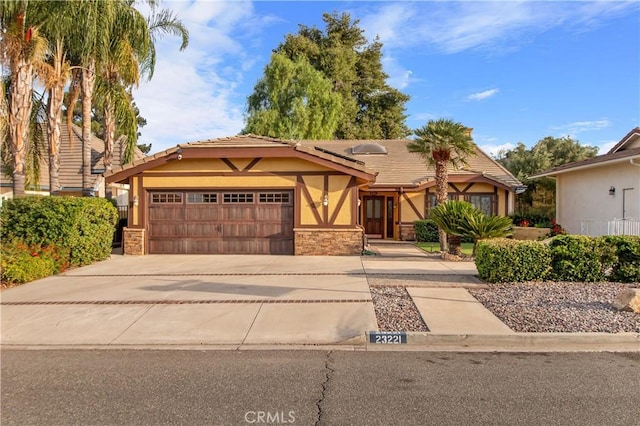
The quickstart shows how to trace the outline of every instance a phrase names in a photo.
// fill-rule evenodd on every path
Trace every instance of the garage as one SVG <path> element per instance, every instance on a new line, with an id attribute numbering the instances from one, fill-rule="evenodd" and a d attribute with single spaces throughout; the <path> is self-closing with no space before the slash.
<path id="1" fill-rule="evenodd" d="M 149 192 L 148 207 L 148 251 L 152 254 L 294 254 L 293 234 L 294 220 L 293 191 L 248 190 L 234 191 L 217 191 L 213 190 L 197 191 L 170 190 Z"/>

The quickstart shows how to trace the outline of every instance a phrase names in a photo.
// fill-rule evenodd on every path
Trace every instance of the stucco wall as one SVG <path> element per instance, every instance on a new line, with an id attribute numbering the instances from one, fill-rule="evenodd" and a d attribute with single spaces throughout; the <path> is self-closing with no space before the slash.
<path id="1" fill-rule="evenodd" d="M 626 162 L 559 174 L 556 181 L 557 205 L 556 220 L 571 233 L 580 234 L 582 220 L 606 220 L 623 217 L 623 198 L 625 198 L 626 212 L 626 217 L 640 217 L 640 167 L 634 166 Z M 615 195 L 610 195 L 609 190 L 611 186 L 615 187 Z"/>

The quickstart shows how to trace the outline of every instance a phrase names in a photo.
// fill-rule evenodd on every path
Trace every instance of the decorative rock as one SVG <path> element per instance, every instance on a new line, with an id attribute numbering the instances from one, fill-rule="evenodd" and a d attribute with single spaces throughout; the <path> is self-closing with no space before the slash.
<path id="1" fill-rule="evenodd" d="M 620 310 L 633 312 L 640 313 L 640 289 L 626 289 L 617 296 L 614 301 L 613 305 L 616 309 Z"/>

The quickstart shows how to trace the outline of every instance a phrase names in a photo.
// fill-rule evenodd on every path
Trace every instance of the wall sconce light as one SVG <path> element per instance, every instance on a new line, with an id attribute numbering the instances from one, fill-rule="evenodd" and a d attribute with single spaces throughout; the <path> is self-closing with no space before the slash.
<path id="1" fill-rule="evenodd" d="M 323 196 L 322 201 L 323 206 L 327 207 L 328 205 L 328 195 L 326 192 Z"/>
<path id="2" fill-rule="evenodd" d="M 613 186 L 611 186 L 609 190 L 609 195 L 615 195 L 615 187 Z"/>
<path id="3" fill-rule="evenodd" d="M 177 158 L 179 161 L 182 160 L 183 156 L 182 158 L 182 148 L 179 148 L 176 152 L 178 153 Z"/>
<path id="4" fill-rule="evenodd" d="M 133 206 L 136 207 L 139 205 L 139 197 L 136 195 L 134 195 L 133 198 Z"/>

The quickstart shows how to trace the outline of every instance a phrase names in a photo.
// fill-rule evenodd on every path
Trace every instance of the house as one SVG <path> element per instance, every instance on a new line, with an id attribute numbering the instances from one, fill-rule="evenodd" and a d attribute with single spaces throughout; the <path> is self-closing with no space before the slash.
<path id="1" fill-rule="evenodd" d="M 407 152 L 407 140 L 353 141 L 289 141 L 253 135 L 238 136 L 186 143 L 120 167 L 105 176 L 108 183 L 129 185 L 131 189 L 130 215 L 124 238 L 124 254 L 199 253 L 248 253 L 314 255 L 360 255 L 365 237 L 401 240 L 414 238 L 413 221 L 428 216 L 431 205 L 435 204 L 433 171 L 428 169 L 420 155 Z M 451 198 L 465 199 L 477 205 L 488 213 L 507 214 L 513 210 L 515 190 L 522 186 L 510 173 L 478 149 L 468 169 L 450 171 Z"/>
<path id="2" fill-rule="evenodd" d="M 74 123 L 71 127 L 71 140 L 69 136 L 69 130 L 66 124 L 61 124 L 60 162 L 59 179 L 61 188 L 56 195 L 82 196 L 82 160 L 83 154 L 82 129 Z M 104 177 L 105 168 L 103 158 L 105 149 L 103 140 L 93 135 L 91 155 L 92 159 L 92 176 L 91 187 L 95 195 L 104 197 L 106 192 Z M 28 188 L 26 194 L 50 195 L 49 176 L 48 154 L 43 153 L 39 181 L 36 187 Z M 11 177 L 6 175 L 0 164 L 0 197 L 4 199 L 13 198 L 13 185 Z M 114 146 L 112 164 L 120 166 L 124 152 L 123 140 L 119 139 Z M 117 186 L 112 189 L 113 197 L 120 198 L 117 203 L 122 206 L 127 204 L 125 187 Z M 134 158 L 139 159 L 145 156 L 137 147 L 134 152 Z M 46 141 L 46 127 L 42 126 Z"/>
<path id="3" fill-rule="evenodd" d="M 576 234 L 601 235 L 610 233 L 609 228 L 621 220 L 628 221 L 622 226 L 627 228 L 635 221 L 640 222 L 640 127 L 636 127 L 628 133 L 606 154 L 556 167 L 532 177 L 537 178 L 547 176 L 554 177 L 556 181 L 556 219 L 569 233 Z M 625 233 L 640 233 L 640 224 L 635 232 L 621 231 Z"/>

